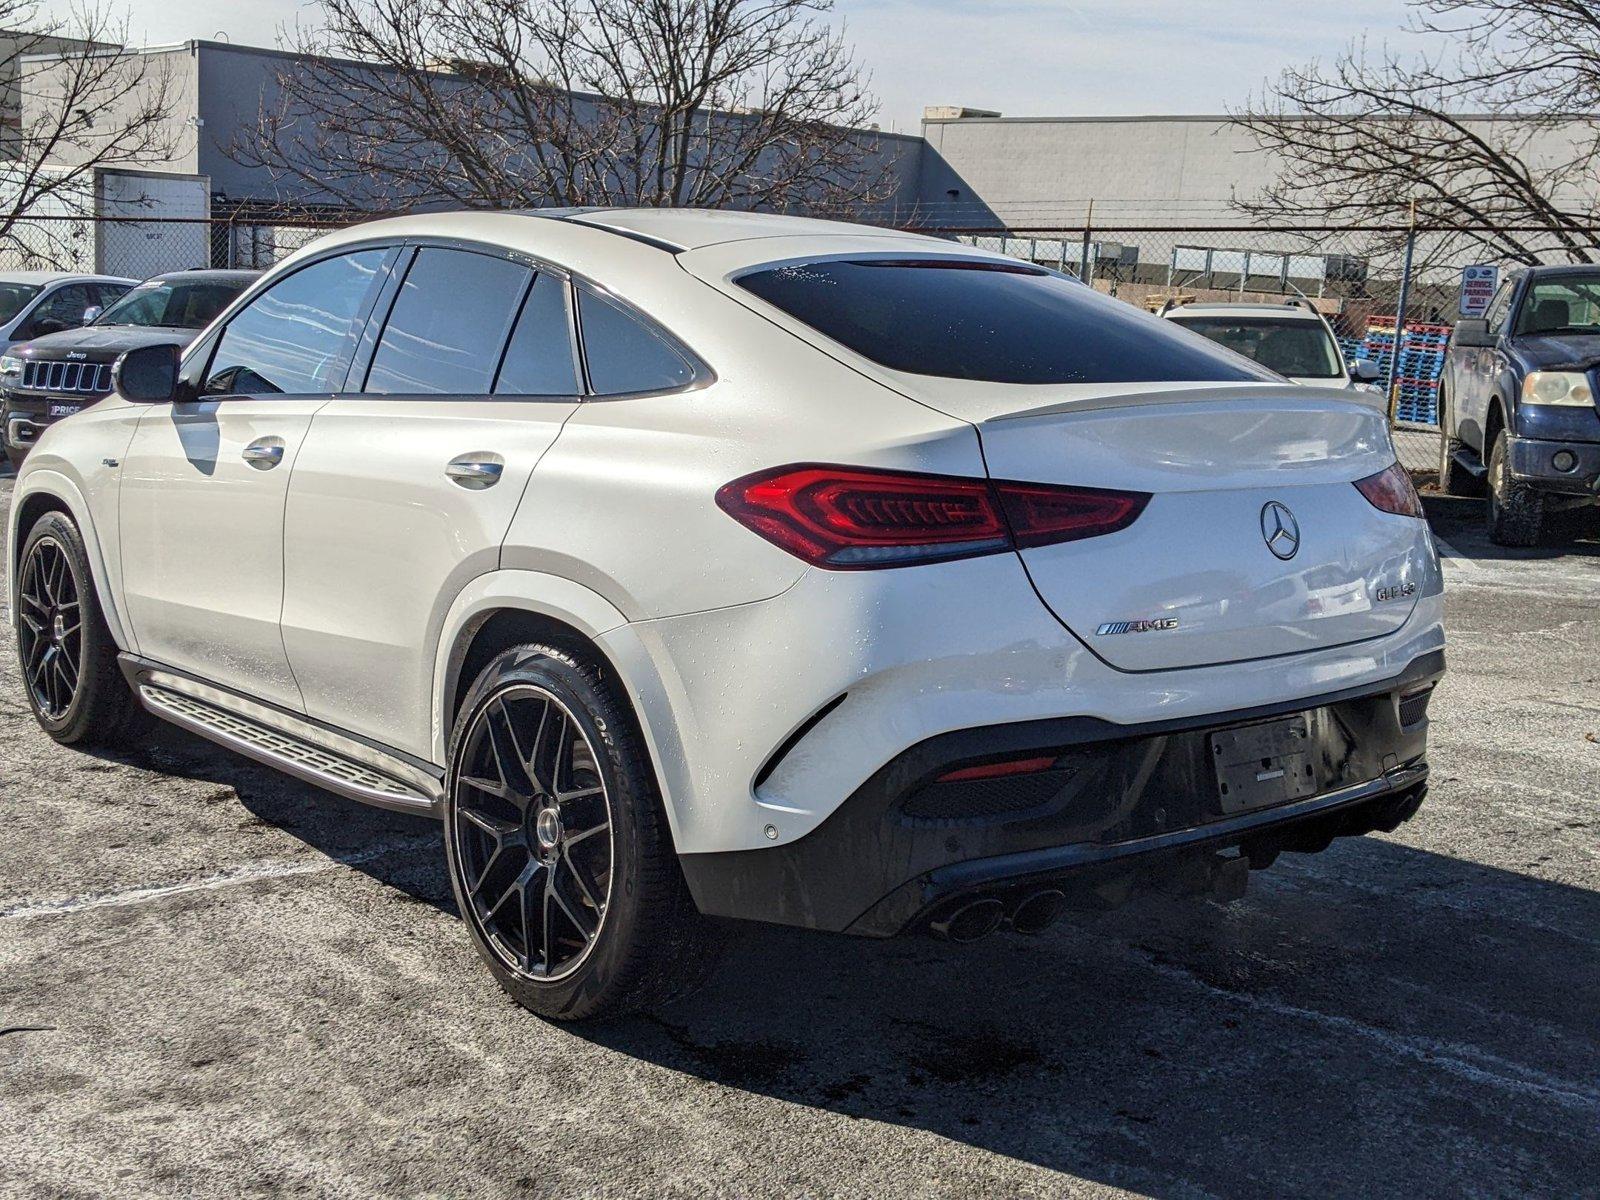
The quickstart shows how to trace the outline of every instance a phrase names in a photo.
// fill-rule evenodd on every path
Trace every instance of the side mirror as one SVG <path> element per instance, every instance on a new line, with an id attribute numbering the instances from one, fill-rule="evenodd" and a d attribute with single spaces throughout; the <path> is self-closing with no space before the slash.
<path id="1" fill-rule="evenodd" d="M 1350 373 L 1355 380 L 1365 383 L 1370 383 L 1378 381 L 1382 375 L 1379 363 L 1369 358 L 1356 358 L 1350 364 Z"/>
<path id="2" fill-rule="evenodd" d="M 87 325 L 93 322 L 103 312 L 103 307 L 99 305 L 91 305 L 84 310 L 81 318 L 82 324 Z"/>
<path id="3" fill-rule="evenodd" d="M 1496 343 L 1496 335 L 1490 328 L 1486 319 L 1476 318 L 1464 318 L 1456 324 L 1452 341 L 1454 345 L 1466 347 L 1493 347 Z"/>
<path id="4" fill-rule="evenodd" d="M 112 381 L 115 392 L 126 400 L 137 403 L 160 403 L 172 401 L 177 394 L 180 348 L 173 345 L 152 345 L 129 350 L 118 358 L 112 367 Z"/>

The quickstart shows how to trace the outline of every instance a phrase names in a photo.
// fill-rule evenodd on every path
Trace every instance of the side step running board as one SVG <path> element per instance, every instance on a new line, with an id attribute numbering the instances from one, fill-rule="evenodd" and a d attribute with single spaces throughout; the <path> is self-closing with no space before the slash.
<path id="1" fill-rule="evenodd" d="M 1456 451 L 1452 457 L 1454 464 L 1475 479 L 1481 481 L 1487 477 L 1487 466 L 1464 448 Z"/>
<path id="2" fill-rule="evenodd" d="M 443 785 L 433 771 L 297 716 L 123 655 L 121 664 L 142 705 L 157 717 L 294 777 L 350 799 L 393 810 L 438 816 Z"/>

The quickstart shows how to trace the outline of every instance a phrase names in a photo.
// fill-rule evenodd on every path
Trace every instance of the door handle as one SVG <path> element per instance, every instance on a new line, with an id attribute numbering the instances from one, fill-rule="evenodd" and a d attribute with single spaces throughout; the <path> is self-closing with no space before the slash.
<path id="1" fill-rule="evenodd" d="M 271 469 L 280 463 L 284 454 L 284 443 L 282 438 L 274 437 L 265 437 L 246 445 L 241 451 L 241 457 L 251 466 L 261 470 Z"/>
<path id="2" fill-rule="evenodd" d="M 445 469 L 446 476 L 460 486 L 470 489 L 480 490 L 492 486 L 500 480 L 504 467 L 504 461 L 499 455 L 490 453 L 473 453 L 460 455 L 449 462 Z"/>

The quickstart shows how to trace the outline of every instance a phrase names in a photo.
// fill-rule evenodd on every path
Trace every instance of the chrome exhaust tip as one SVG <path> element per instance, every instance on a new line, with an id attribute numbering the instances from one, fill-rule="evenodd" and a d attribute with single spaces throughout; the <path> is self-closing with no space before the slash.
<path id="1" fill-rule="evenodd" d="M 935 936 L 957 943 L 971 943 L 994 932 L 1000 926 L 1005 914 L 1004 906 L 998 899 L 986 898 L 972 901 L 957 907 L 930 923 L 929 929 Z"/>
<path id="2" fill-rule="evenodd" d="M 1060 916 L 1066 905 L 1066 896 L 1061 890 L 1046 889 L 1030 894 L 1017 904 L 1011 915 L 1011 925 L 1016 932 L 1029 935 L 1038 934 L 1055 922 Z"/>

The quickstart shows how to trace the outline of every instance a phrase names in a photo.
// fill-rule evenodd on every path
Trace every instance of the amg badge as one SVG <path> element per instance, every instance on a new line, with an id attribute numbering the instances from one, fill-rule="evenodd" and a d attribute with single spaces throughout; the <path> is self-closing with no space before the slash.
<path id="1" fill-rule="evenodd" d="M 1178 619 L 1169 617 L 1143 620 L 1118 621 L 1101 624 L 1096 631 L 1098 636 L 1165 631 L 1177 628 L 1179 624 Z"/>

